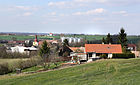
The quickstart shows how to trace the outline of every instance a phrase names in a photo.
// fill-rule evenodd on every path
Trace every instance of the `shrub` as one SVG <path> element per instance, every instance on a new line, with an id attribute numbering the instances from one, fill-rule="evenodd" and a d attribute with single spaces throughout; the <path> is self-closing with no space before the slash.
<path id="1" fill-rule="evenodd" d="M 22 59 L 16 62 L 14 62 L 11 66 L 11 63 L 4 63 L 0 64 L 0 75 L 6 74 L 11 72 L 15 72 L 17 68 L 22 70 L 27 68 L 35 66 L 40 64 L 42 61 L 40 57 L 34 57 L 30 58 L 26 60 L 22 60 Z"/>
<path id="2" fill-rule="evenodd" d="M 35 66 L 41 63 L 42 61 L 40 57 L 40 59 L 38 58 L 30 58 L 29 60 L 21 61 L 18 63 L 18 68 L 20 69 L 24 69 Z"/>
<path id="3" fill-rule="evenodd" d="M 29 58 L 30 56 L 26 54 L 22 53 L 14 52 L 14 53 L 2 51 L 0 53 L 0 58 Z"/>
<path id="4" fill-rule="evenodd" d="M 4 64 L 0 64 L 0 75 L 5 74 L 10 72 L 8 65 L 8 63 L 2 63 Z"/>
<path id="5" fill-rule="evenodd" d="M 107 54 L 103 54 L 99 56 L 102 58 L 107 59 L 108 58 Z"/>
<path id="6" fill-rule="evenodd" d="M 126 59 L 131 58 L 135 58 L 135 54 L 131 53 L 124 53 L 120 54 L 113 54 L 113 57 L 111 58 L 119 58 Z"/>

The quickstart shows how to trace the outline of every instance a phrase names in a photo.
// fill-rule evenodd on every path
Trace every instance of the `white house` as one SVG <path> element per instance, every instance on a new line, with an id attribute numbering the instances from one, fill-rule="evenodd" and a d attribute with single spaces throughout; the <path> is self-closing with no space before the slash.
<path id="1" fill-rule="evenodd" d="M 16 52 L 23 53 L 30 54 L 31 51 L 37 51 L 38 49 L 39 48 L 31 47 L 25 47 L 21 46 L 17 46 L 15 47 L 11 47 L 11 52 Z"/>
<path id="2" fill-rule="evenodd" d="M 112 58 L 113 54 L 116 53 L 122 53 L 122 48 L 120 44 L 85 44 L 85 51 L 87 55 L 88 61 L 92 61 L 93 59 L 98 58 L 102 55 L 105 54 L 109 57 L 107 58 Z"/>

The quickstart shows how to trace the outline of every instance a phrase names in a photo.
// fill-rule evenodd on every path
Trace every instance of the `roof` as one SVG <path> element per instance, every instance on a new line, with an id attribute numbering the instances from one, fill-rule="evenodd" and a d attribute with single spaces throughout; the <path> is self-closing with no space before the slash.
<path id="1" fill-rule="evenodd" d="M 56 40 L 46 40 L 46 42 L 51 43 L 58 43 L 58 41 Z M 39 44 L 41 44 L 45 41 L 39 41 Z"/>
<path id="2" fill-rule="evenodd" d="M 74 52 L 84 52 L 85 48 L 83 47 L 68 47 Z"/>
<path id="3" fill-rule="evenodd" d="M 134 44 L 128 44 L 128 47 L 138 47 Z"/>
<path id="4" fill-rule="evenodd" d="M 85 50 L 86 52 L 90 52 L 103 53 L 122 53 L 122 48 L 120 44 L 111 44 L 113 45 L 109 44 L 85 44 Z"/>

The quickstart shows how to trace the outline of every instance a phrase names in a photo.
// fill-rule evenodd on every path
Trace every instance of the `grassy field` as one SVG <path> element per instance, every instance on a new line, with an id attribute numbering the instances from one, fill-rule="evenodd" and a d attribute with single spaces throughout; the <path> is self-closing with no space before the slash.
<path id="1" fill-rule="evenodd" d="M 0 35 L 0 40 L 11 40 L 15 39 L 18 40 L 22 40 L 35 39 L 35 36 L 31 36 L 19 35 L 14 35 L 4 36 Z M 76 35 L 75 37 L 80 37 L 88 40 L 100 40 L 104 37 L 106 36 L 102 35 L 85 35 L 87 36 L 83 35 Z M 50 37 L 44 36 L 38 36 L 38 39 L 47 39 Z M 51 36 L 56 39 L 60 39 L 60 36 Z M 67 37 L 74 37 L 73 35 L 66 35 L 68 36 L 64 36 Z"/>
<path id="2" fill-rule="evenodd" d="M 18 40 L 22 40 L 35 39 L 35 36 L 31 36 L 19 35 L 14 35 L 4 36 L 0 35 L 0 40 L 11 40 L 15 39 Z M 75 37 L 78 37 L 83 38 L 87 40 L 102 40 L 103 36 L 104 38 L 107 36 L 103 35 L 85 35 L 87 36 L 83 35 L 75 35 Z M 138 43 L 136 42 L 140 41 L 140 36 L 128 36 L 127 39 L 128 37 L 128 42 L 131 43 Z M 38 36 L 38 39 L 48 39 L 51 37 L 45 36 Z M 51 38 L 60 39 L 60 36 L 54 36 Z M 67 35 L 64 37 L 74 37 L 74 35 Z"/>
<path id="3" fill-rule="evenodd" d="M 0 40 L 13 40 L 14 39 L 18 40 L 22 40 L 35 39 L 35 36 L 31 36 L 19 35 L 14 35 L 4 36 L 0 35 Z M 49 39 L 51 37 L 45 36 L 38 36 L 38 39 Z M 58 36 L 53 36 L 53 38 L 57 39 L 61 38 Z"/>
<path id="4" fill-rule="evenodd" d="M 9 64 L 19 61 L 21 59 L 0 59 L 0 64 L 5 63 L 9 63 Z"/>
<path id="5" fill-rule="evenodd" d="M 0 77 L 0 85 L 139 85 L 140 83 L 140 59 L 129 59 L 127 60 L 102 60 L 91 63 L 73 67 L 59 70 L 35 74 L 26 76 L 27 75 L 19 76 L 9 77 L 2 79 L 4 78 Z"/>

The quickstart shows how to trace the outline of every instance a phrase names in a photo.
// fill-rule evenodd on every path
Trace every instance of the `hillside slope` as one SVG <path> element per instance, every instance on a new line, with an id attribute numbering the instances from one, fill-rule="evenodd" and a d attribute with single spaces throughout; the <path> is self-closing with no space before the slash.
<path id="1" fill-rule="evenodd" d="M 95 62 L 78 66 L 64 69 L 53 71 L 48 72 L 44 73 L 40 73 L 27 76 L 17 77 L 10 79 L 0 79 L 0 85 L 139 85 L 140 83 L 140 59 L 129 59 L 127 60 L 102 60 Z"/>

